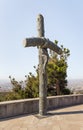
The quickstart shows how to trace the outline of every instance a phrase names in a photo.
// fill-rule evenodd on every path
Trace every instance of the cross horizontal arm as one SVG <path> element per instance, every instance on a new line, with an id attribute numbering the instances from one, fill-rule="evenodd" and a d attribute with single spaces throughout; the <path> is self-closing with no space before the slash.
<path id="1" fill-rule="evenodd" d="M 62 52 L 61 48 L 59 47 L 51 41 L 48 39 L 42 37 L 40 38 L 41 37 L 37 38 L 33 37 L 34 38 L 28 38 L 24 39 L 23 43 L 24 47 L 29 47 L 34 46 L 32 47 L 39 46 L 42 48 L 48 48 L 59 54 L 63 53 Z"/>

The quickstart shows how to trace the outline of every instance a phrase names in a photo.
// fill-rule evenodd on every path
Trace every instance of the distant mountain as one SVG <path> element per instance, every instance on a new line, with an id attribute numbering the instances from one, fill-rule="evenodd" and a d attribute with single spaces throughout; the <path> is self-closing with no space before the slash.
<path id="1" fill-rule="evenodd" d="M 13 86 L 10 81 L 6 80 L 0 80 L 0 92 L 6 91 L 10 91 L 11 90 Z"/>
<path id="2" fill-rule="evenodd" d="M 79 91 L 83 91 L 83 79 L 70 79 L 72 80 L 68 80 L 68 86 L 67 86 L 71 91 L 75 92 Z M 11 90 L 13 86 L 9 80 L 0 80 L 0 92 L 5 91 L 10 91 Z"/>
<path id="3" fill-rule="evenodd" d="M 83 79 L 70 79 L 72 80 L 68 80 L 68 86 L 67 86 L 71 91 L 76 92 L 81 92 L 82 91 L 83 93 Z"/>

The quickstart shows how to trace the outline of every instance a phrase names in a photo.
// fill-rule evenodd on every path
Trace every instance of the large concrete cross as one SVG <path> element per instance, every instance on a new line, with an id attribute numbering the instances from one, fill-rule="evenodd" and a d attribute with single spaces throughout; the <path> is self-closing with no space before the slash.
<path id="1" fill-rule="evenodd" d="M 42 115 L 46 115 L 47 111 L 47 79 L 46 66 L 48 62 L 48 53 L 47 48 L 49 48 L 49 49 L 54 51 L 59 54 L 63 53 L 62 52 L 62 51 L 58 46 L 48 39 L 44 37 L 44 19 L 42 15 L 40 13 L 37 18 L 37 23 L 38 37 L 36 37 L 28 38 L 24 39 L 23 43 L 24 47 L 30 47 L 34 46 L 33 47 L 37 46 L 39 49 L 39 114 Z"/>

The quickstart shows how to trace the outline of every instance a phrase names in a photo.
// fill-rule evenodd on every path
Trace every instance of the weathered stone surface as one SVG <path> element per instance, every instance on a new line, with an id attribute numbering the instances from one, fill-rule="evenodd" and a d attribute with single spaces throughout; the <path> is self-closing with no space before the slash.
<path id="1" fill-rule="evenodd" d="M 63 53 L 62 52 L 61 48 L 59 47 L 51 41 L 50 40 L 43 37 L 37 37 L 39 38 L 35 37 L 31 37 L 33 38 L 28 38 L 24 39 L 23 43 L 24 47 L 35 47 L 35 46 L 39 47 L 40 46 L 42 48 L 48 48 L 59 54 Z"/>
<path id="2" fill-rule="evenodd" d="M 29 114 L 37 112 L 38 114 L 39 108 L 39 98 L 35 98 L 31 99 L 17 100 L 14 101 L 0 102 L 0 118 L 4 118 L 18 115 Z M 83 104 L 83 95 L 70 95 L 66 96 L 59 96 L 47 97 L 47 108 L 48 110 L 65 107 L 70 106 L 81 104 Z"/>
<path id="3" fill-rule="evenodd" d="M 39 47 L 39 114 L 41 115 L 45 115 L 47 112 L 47 75 L 46 68 L 48 61 L 48 53 L 47 48 L 43 48 L 40 46 Z M 44 37 L 44 19 L 42 15 L 38 15 L 37 20 L 37 26 L 38 36 L 39 38 Z M 40 42 L 38 43 L 40 44 Z"/>

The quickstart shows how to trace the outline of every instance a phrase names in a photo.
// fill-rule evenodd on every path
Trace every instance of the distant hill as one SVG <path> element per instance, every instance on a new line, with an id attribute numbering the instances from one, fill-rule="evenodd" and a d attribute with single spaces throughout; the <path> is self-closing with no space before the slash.
<path id="1" fill-rule="evenodd" d="M 83 93 L 83 79 L 70 79 L 72 80 L 68 80 L 68 86 L 67 86 L 71 91 L 75 92 L 79 93 L 77 92 Z"/>
<path id="2" fill-rule="evenodd" d="M 68 86 L 67 86 L 71 91 L 75 92 L 79 91 L 83 91 L 83 79 L 70 79 L 72 80 L 68 80 Z M 10 81 L 6 80 L 0 80 L 0 92 L 5 91 L 10 91 L 11 90 L 13 86 Z"/>
<path id="3" fill-rule="evenodd" d="M 13 86 L 10 81 L 6 80 L 0 80 L 0 92 L 7 91 L 5 92 L 11 91 L 11 90 Z"/>

